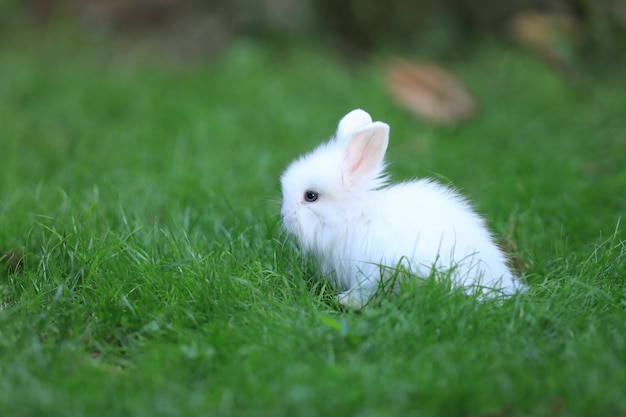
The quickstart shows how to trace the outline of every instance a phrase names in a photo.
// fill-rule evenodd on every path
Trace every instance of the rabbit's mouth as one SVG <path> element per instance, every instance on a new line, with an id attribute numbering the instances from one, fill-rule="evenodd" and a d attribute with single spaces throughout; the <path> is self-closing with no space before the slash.
<path id="1" fill-rule="evenodd" d="M 283 208 L 281 211 L 281 218 L 283 229 L 289 234 L 294 235 L 298 235 L 299 227 L 299 222 L 298 224 L 296 213 L 293 211 L 287 210 Z"/>

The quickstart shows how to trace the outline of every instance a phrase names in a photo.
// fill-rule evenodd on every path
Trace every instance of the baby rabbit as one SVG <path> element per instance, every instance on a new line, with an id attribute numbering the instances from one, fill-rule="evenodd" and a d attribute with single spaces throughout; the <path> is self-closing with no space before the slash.
<path id="1" fill-rule="evenodd" d="M 452 283 L 463 288 L 468 293 L 478 293 L 482 296 L 510 295 L 522 287 L 507 267 L 505 257 L 494 241 L 483 220 L 457 192 L 431 179 L 422 179 L 389 185 L 384 159 L 389 139 L 389 126 L 382 122 L 373 122 L 369 114 L 359 108 L 347 114 L 340 122 L 334 138 L 291 163 L 281 177 L 283 200 L 281 213 L 284 228 L 288 234 L 293 235 L 303 250 L 313 254 L 323 271 L 341 292 L 337 301 L 352 308 L 361 308 L 384 282 L 400 267 L 418 278 L 430 276 L 433 270 L 449 274 Z"/>

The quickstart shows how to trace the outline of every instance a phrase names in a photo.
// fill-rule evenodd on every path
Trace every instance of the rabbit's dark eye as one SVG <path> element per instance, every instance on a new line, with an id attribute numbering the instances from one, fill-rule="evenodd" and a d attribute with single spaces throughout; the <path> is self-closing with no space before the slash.
<path id="1" fill-rule="evenodd" d="M 316 202 L 319 196 L 317 192 L 313 191 L 305 191 L 304 196 L 305 201 L 310 202 Z"/>

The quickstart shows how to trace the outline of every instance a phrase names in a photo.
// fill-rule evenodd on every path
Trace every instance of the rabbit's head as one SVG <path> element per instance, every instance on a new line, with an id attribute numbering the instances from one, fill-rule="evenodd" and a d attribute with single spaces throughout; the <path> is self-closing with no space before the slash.
<path id="1" fill-rule="evenodd" d="M 341 119 L 336 135 L 328 142 L 321 145 L 312 152 L 301 157 L 290 164 L 281 177 L 283 200 L 281 213 L 285 230 L 296 237 L 303 249 L 316 251 L 328 245 L 329 241 L 339 241 L 350 223 L 358 220 L 359 214 L 367 210 L 365 203 L 368 193 L 384 186 L 386 182 L 384 157 L 389 139 L 389 126 L 381 122 L 373 122 L 369 115 L 362 110 L 354 110 Z"/>

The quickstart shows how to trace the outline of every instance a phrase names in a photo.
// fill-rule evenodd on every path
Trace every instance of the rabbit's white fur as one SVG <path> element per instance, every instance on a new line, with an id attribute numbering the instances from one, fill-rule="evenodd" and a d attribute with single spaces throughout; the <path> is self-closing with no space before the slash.
<path id="1" fill-rule="evenodd" d="M 470 292 L 478 292 L 482 295 L 510 295 L 521 287 L 507 267 L 505 257 L 495 243 L 483 220 L 457 192 L 430 179 L 423 179 L 387 186 L 384 158 L 389 136 L 389 126 L 381 122 L 374 122 L 364 110 L 353 110 L 340 121 L 335 137 L 308 154 L 293 162 L 282 175 L 281 181 L 283 196 L 282 216 L 284 229 L 296 238 L 302 248 L 316 257 L 323 271 L 340 289 L 339 302 L 357 308 L 365 304 L 377 289 L 380 282 L 400 267 L 419 277 L 428 277 L 434 270 L 449 272 L 452 282 Z M 317 197 L 315 201 L 306 201 L 306 192 L 315 192 L 308 197 Z"/>

